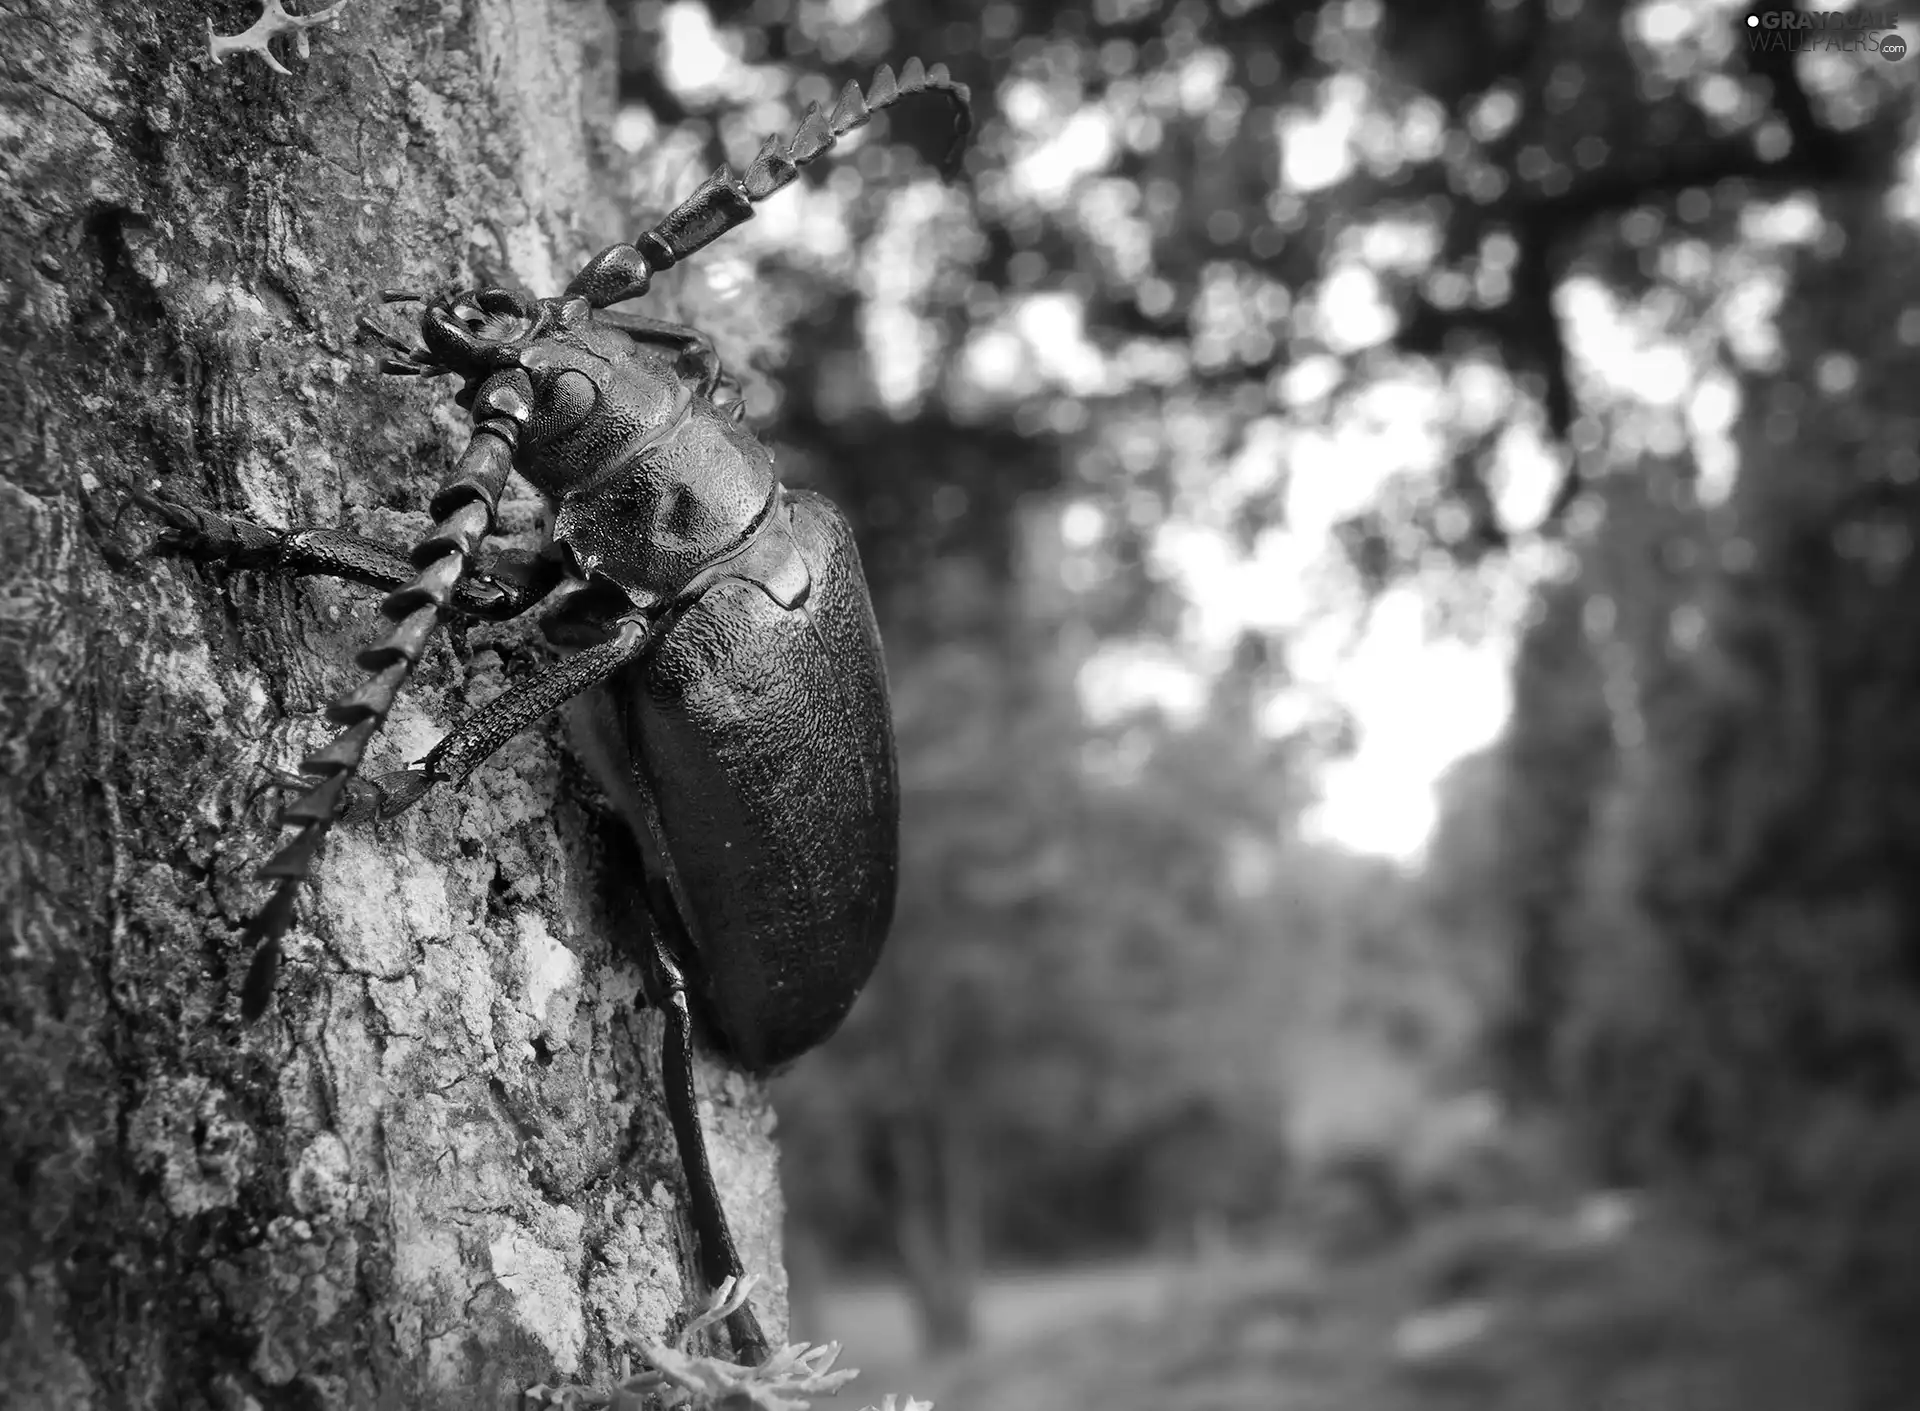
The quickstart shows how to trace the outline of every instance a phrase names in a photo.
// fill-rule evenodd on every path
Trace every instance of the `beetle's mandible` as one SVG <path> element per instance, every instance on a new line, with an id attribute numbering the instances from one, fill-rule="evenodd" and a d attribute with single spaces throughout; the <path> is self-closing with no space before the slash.
<path id="1" fill-rule="evenodd" d="M 872 971 L 893 915 L 899 800 L 892 726 L 878 632 L 848 523 L 825 497 L 782 487 L 767 449 L 739 424 L 744 409 L 709 340 L 694 329 L 607 308 L 647 293 L 651 278 L 733 228 L 868 114 L 922 89 L 944 94 L 955 108 L 955 155 L 972 125 L 967 88 L 911 59 L 897 77 L 882 65 L 865 94 L 848 82 L 830 114 L 813 105 L 789 142 L 770 136 L 742 178 L 723 166 L 648 232 L 596 254 L 555 299 L 494 288 L 385 298 L 423 303 L 419 348 L 361 322 L 393 352 L 381 368 L 399 376 L 457 375 L 474 433 L 429 506 L 435 527 L 409 551 L 335 529 L 274 530 L 209 514 L 138 491 L 133 498 L 167 524 L 166 548 L 242 567 L 336 577 L 383 589 L 390 632 L 356 658 L 366 677 L 326 709 L 340 733 L 281 782 L 302 791 L 281 817 L 297 833 L 259 870 L 276 888 L 243 933 L 255 948 L 240 1004 L 248 1022 L 267 1010 L 296 896 L 334 824 L 395 815 L 443 780 L 457 784 L 514 734 L 570 703 L 573 742 L 639 842 L 651 929 L 645 946 L 650 994 L 666 1015 L 663 1072 L 670 1117 L 688 1182 L 703 1278 L 712 1286 L 744 1274 L 716 1189 L 694 1100 L 689 992 L 747 1072 L 767 1072 L 822 1042 L 838 1027 Z M 542 625 L 571 655 L 467 716 L 415 767 L 371 781 L 357 771 L 431 634 L 450 614 L 500 621 L 532 608 L 566 583 L 574 588 Z M 480 555 L 510 470 L 516 470 L 549 500 L 550 541 L 541 553 Z M 738 1354 L 758 1361 L 768 1348 L 749 1305 L 729 1320 Z"/>

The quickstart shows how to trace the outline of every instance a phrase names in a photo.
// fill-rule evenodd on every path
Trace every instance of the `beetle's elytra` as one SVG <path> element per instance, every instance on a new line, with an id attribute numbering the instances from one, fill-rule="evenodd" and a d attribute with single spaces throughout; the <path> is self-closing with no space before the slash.
<path id="1" fill-rule="evenodd" d="M 489 287 L 431 299 L 394 291 L 388 302 L 422 302 L 419 348 L 361 322 L 392 351 L 382 370 L 401 376 L 456 376 L 475 427 L 467 447 L 429 505 L 435 527 L 409 551 L 334 529 L 279 531 L 224 519 L 138 491 L 134 498 L 167 523 L 166 548 L 245 567 L 338 577 L 381 588 L 391 631 L 356 658 L 366 678 L 326 710 L 340 733 L 282 781 L 302 790 L 282 818 L 297 833 L 259 872 L 277 886 L 243 933 L 256 946 L 241 996 L 249 1022 L 268 1008 L 294 899 L 334 823 L 393 815 L 443 780 L 459 783 L 511 736 L 570 702 L 573 742 L 639 841 L 652 929 L 646 945 L 651 993 L 668 1018 L 663 1062 L 669 1109 L 690 1191 L 704 1277 L 712 1286 L 744 1273 L 715 1190 L 692 1092 L 690 988 L 744 1068 L 764 1072 L 816 1046 L 837 1028 L 876 964 L 894 906 L 899 803 L 893 737 L 878 631 L 848 524 L 826 498 L 780 486 L 768 450 L 739 424 L 743 408 L 709 341 L 695 329 L 606 308 L 646 293 L 652 277 L 736 226 L 844 133 L 909 92 L 939 91 L 955 106 L 955 153 L 972 125 L 967 88 L 911 59 L 897 77 L 882 65 L 865 95 L 849 82 L 829 115 L 814 104 L 789 142 L 770 136 L 742 178 L 724 166 L 648 232 L 596 254 L 556 299 Z M 360 762 L 433 631 L 450 613 L 499 620 L 531 609 L 564 583 L 574 588 L 542 626 L 573 654 L 466 717 L 416 766 L 375 781 L 359 777 Z M 550 542 L 539 555 L 480 555 L 509 471 L 515 469 L 550 501 Z M 738 1353 L 755 1361 L 768 1349 L 749 1306 L 729 1320 Z"/>

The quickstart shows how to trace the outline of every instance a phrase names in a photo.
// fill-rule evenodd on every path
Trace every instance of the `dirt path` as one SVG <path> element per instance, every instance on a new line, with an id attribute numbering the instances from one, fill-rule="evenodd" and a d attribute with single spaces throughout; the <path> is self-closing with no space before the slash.
<path id="1" fill-rule="evenodd" d="M 873 1288 L 843 1291 L 827 1300 L 828 1333 L 848 1344 L 843 1363 L 864 1369 L 848 1406 L 866 1405 L 888 1390 L 932 1397 L 942 1411 L 1399 1411 L 1843 1411 L 1852 1400 L 1842 1339 L 1783 1281 L 1676 1220 L 1644 1212 L 1627 1221 L 1618 1202 L 1555 1216 L 1515 1211 L 1454 1221 L 1391 1255 L 1331 1270 L 1287 1252 L 1204 1268 L 1141 1263 L 990 1282 L 981 1305 L 983 1345 L 963 1359 L 941 1363 L 912 1358 L 909 1312 L 897 1294 Z"/>

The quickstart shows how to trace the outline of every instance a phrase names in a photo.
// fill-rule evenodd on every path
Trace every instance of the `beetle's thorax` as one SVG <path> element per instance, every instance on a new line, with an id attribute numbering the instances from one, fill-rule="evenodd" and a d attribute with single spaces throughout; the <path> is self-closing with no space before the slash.
<path id="1" fill-rule="evenodd" d="M 507 414 L 516 425 L 514 467 L 556 505 L 552 533 L 583 572 L 610 580 L 641 602 L 674 596 L 708 564 L 737 548 L 764 515 L 775 491 L 771 457 L 763 446 L 695 391 L 673 354 L 594 318 L 583 299 L 520 300 L 498 290 L 455 296 L 429 310 L 422 327 L 435 353 L 468 373 L 467 403 L 479 413 Z"/>
<path id="2" fill-rule="evenodd" d="M 515 467 L 537 488 L 555 500 L 595 490 L 630 465 L 646 449 L 669 435 L 690 410 L 694 392 L 675 372 L 672 360 L 656 350 L 640 347 L 619 331 L 591 321 L 553 328 L 518 351 L 515 366 L 530 381 L 533 397 L 516 452 Z"/>

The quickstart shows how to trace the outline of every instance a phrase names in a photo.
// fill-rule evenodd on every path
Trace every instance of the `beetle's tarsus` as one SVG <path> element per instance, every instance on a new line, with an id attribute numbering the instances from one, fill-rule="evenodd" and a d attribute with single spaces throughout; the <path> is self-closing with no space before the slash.
<path id="1" fill-rule="evenodd" d="M 772 1354 L 772 1349 L 750 1304 L 744 1304 L 727 1316 L 726 1323 L 738 1359 L 743 1365 L 758 1366 L 766 1362 Z"/>
<path id="2" fill-rule="evenodd" d="M 772 1350 L 749 1301 L 753 1291 L 763 1281 L 758 1273 L 727 1277 L 714 1288 L 707 1309 L 692 1319 L 674 1341 L 677 1347 L 686 1348 L 694 1336 L 718 1324 L 724 1324 L 732 1342 L 737 1361 L 744 1367 L 758 1367 L 770 1360 Z"/>
<path id="3" fill-rule="evenodd" d="M 211 20 L 207 21 L 210 58 L 219 65 L 231 54 L 249 52 L 257 53 L 272 70 L 283 75 L 292 76 L 271 51 L 270 43 L 275 38 L 292 36 L 299 57 L 306 60 L 310 52 L 307 30 L 315 26 L 335 22 L 348 0 L 340 0 L 325 9 L 309 15 L 292 15 L 285 10 L 280 0 L 262 0 L 262 14 L 251 27 L 238 35 L 222 36 L 216 34 Z"/>
<path id="4" fill-rule="evenodd" d="M 440 777 L 424 769 L 410 768 L 389 773 L 376 780 L 367 781 L 375 799 L 376 817 L 381 820 L 391 819 L 412 806 L 427 794 Z"/>
<path id="5" fill-rule="evenodd" d="M 128 505 L 142 509 L 162 522 L 162 531 L 153 544 L 153 551 L 221 561 L 244 567 L 269 567 L 277 563 L 285 537 L 280 531 L 227 518 L 158 497 L 136 486 L 127 487 Z"/>

